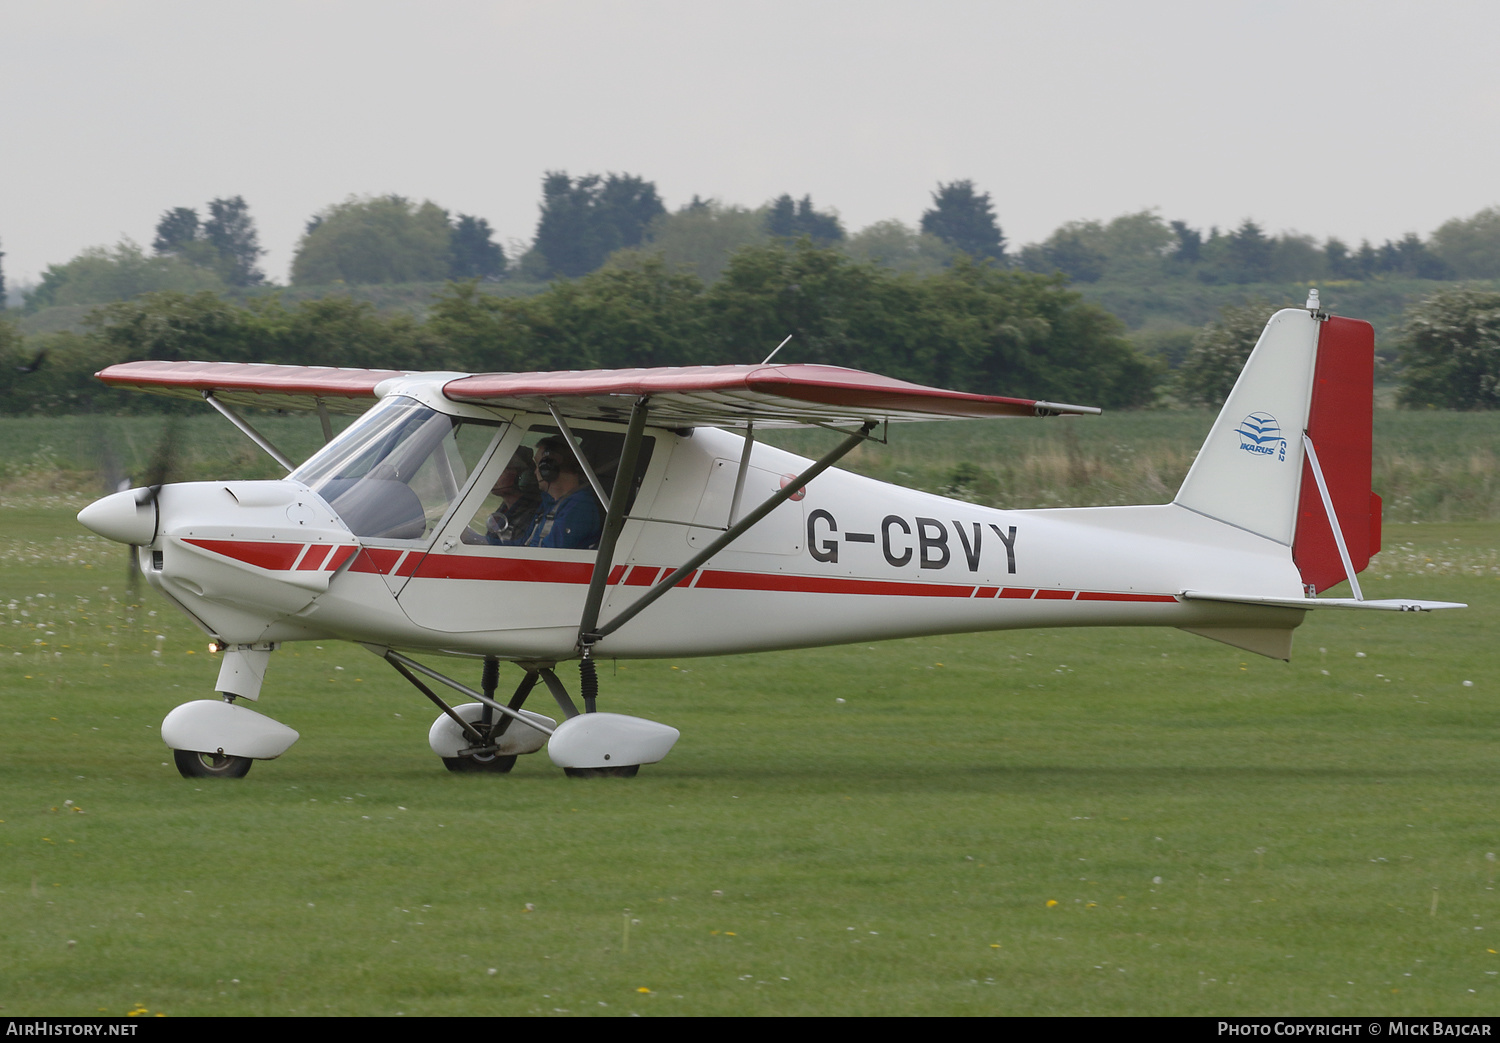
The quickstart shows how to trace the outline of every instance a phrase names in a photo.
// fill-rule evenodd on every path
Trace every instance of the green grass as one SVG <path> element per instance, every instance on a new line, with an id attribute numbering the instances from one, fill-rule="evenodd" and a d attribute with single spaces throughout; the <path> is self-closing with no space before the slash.
<path id="1" fill-rule="evenodd" d="M 0 443 L 9 448 L 0 464 L 0 493 L 79 492 L 92 496 L 103 492 L 101 472 L 107 465 L 107 453 L 119 469 L 139 482 L 151 471 L 153 457 L 164 438 L 170 420 L 165 416 L 108 416 L 74 415 L 54 417 L 0 417 Z M 177 459 L 171 478 L 180 481 L 224 479 L 252 480 L 284 477 L 285 471 L 229 423 L 210 411 L 177 418 Z M 307 458 L 324 443 L 320 425 L 315 416 L 254 415 L 250 420 L 261 433 L 296 462 Z M 354 418 L 338 416 L 332 418 L 335 430 L 341 430 Z"/>
<path id="2" fill-rule="evenodd" d="M 1177 490 L 1214 417 L 1205 410 L 1118 411 L 1099 417 L 893 425 L 889 445 L 870 445 L 855 451 L 840 465 L 883 480 L 994 506 L 1014 508 L 1168 502 Z M 1376 410 L 1373 488 L 1384 497 L 1387 522 L 1500 519 L 1500 414 Z M 163 435 L 165 416 L 0 418 L 0 442 L 11 450 L 0 463 L 0 493 L 70 493 L 100 493 L 101 446 L 109 444 L 123 470 L 141 480 Z M 219 417 L 207 414 L 181 418 L 177 480 L 277 478 L 283 473 L 275 463 Z M 310 417 L 256 416 L 252 422 L 295 461 L 303 460 L 323 443 L 319 424 Z M 827 431 L 767 432 L 766 440 L 798 452 L 820 456 L 835 440 Z"/>
<path id="3" fill-rule="evenodd" d="M 1395 525 L 1365 579 L 1366 592 L 1471 601 L 1473 609 L 1429 616 L 1319 612 L 1299 631 L 1293 664 L 1271 662 L 1171 630 L 1042 631 L 956 637 L 746 657 L 603 665 L 602 707 L 673 723 L 684 735 L 669 759 L 630 780 L 569 781 L 540 754 L 501 778 L 447 774 L 425 746 L 433 710 L 375 657 L 349 646 L 289 645 L 276 655 L 260 708 L 303 733 L 291 752 L 237 782 L 181 780 L 158 734 L 161 717 L 182 700 L 207 696 L 216 670 L 200 633 L 152 594 L 133 604 L 124 587 L 124 551 L 80 531 L 61 498 L 8 496 L 0 516 L 0 1015 L 120 1015 L 139 1006 L 171 1016 L 281 1014 L 1492 1014 L 1500 997 L 1496 728 L 1500 720 L 1491 636 L 1500 622 L 1500 525 Z"/>
<path id="4" fill-rule="evenodd" d="M 1204 410 L 1117 411 L 1097 417 L 1069 417 L 1037 421 L 983 421 L 892 426 L 889 445 L 869 445 L 850 455 L 840 466 L 887 481 L 1004 508 L 1164 503 L 1172 500 L 1216 415 Z M 1500 413 L 1375 411 L 1372 487 L 1384 497 L 1387 522 L 1500 519 Z M 832 443 L 831 435 L 820 431 L 769 432 L 766 440 L 809 455 Z"/>

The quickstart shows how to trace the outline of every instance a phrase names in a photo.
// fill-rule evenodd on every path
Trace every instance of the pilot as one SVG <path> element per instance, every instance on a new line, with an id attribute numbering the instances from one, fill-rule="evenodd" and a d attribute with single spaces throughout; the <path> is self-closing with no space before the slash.
<path id="1" fill-rule="evenodd" d="M 544 494 L 524 546 L 532 547 L 570 549 L 591 549 L 597 546 L 602 535 L 604 512 L 583 474 L 577 459 L 567 441 L 562 436 L 550 436 L 538 441 L 535 451 L 535 473 Z"/>
<path id="2" fill-rule="evenodd" d="M 466 529 L 461 537 L 465 543 L 484 543 L 501 546 L 520 545 L 528 535 L 542 498 L 534 470 L 533 451 L 525 446 L 519 446 L 500 474 L 491 490 L 491 494 L 500 498 L 502 503 L 488 518 L 483 536 Z"/>

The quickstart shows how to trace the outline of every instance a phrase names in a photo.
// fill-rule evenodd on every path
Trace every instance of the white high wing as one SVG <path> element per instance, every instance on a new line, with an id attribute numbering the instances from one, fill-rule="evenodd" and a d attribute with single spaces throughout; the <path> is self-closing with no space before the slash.
<path id="1" fill-rule="evenodd" d="M 253 760 L 279 757 L 298 734 L 236 700 L 258 701 L 272 653 L 286 641 L 342 639 L 358 642 L 390 663 L 440 708 L 430 745 L 452 770 L 508 771 L 516 756 L 542 749 L 572 774 L 629 774 L 666 756 L 679 734 L 665 724 L 598 711 L 595 660 L 710 655 L 934 634 L 1051 626 L 1171 626 L 1283 660 L 1306 610 L 1325 607 L 1412 610 L 1463 606 L 1406 600 L 1363 601 L 1356 577 L 1379 546 L 1380 505 L 1369 489 L 1374 335 L 1367 324 L 1321 314 L 1312 303 L 1273 315 L 1173 503 L 1157 506 L 1001 511 L 903 489 L 834 469 L 831 464 L 896 421 L 1098 412 L 1087 407 L 943 391 L 831 366 L 776 365 L 521 374 L 407 373 L 219 363 L 127 363 L 101 372 L 107 384 L 208 400 L 291 471 L 284 481 L 182 483 L 116 493 L 85 508 L 78 520 L 98 534 L 135 546 L 145 576 L 223 648 L 216 699 L 188 702 L 167 716 L 162 732 L 184 776 L 243 775 Z M 560 512 L 561 492 L 526 532 L 500 529 L 502 471 L 529 482 L 547 440 L 570 448 L 587 526 Z M 238 405 L 317 411 L 330 442 L 297 468 L 234 412 Z M 844 440 L 816 462 L 758 443 L 757 429 L 813 425 L 838 429 Z M 483 679 L 476 690 L 412 658 L 421 653 L 480 659 Z M 562 722 L 522 707 L 539 681 L 553 694 Z M 568 659 L 580 660 L 582 713 L 554 670 Z M 509 701 L 496 697 L 500 661 L 518 665 L 522 679 Z M 335 439 L 329 413 L 364 413 Z M 1349 600 L 1315 596 L 1347 578 L 1355 591 Z M 452 706 L 428 682 L 452 688 L 471 701 Z"/>

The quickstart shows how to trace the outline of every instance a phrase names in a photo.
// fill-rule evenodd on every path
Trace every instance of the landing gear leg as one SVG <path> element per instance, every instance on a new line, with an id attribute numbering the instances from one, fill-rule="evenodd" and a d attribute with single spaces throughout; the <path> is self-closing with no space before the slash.
<path id="1" fill-rule="evenodd" d="M 489 694 L 472 689 L 394 650 L 385 650 L 383 657 L 443 711 L 428 735 L 433 751 L 445 759 L 487 754 L 505 755 L 534 752 L 546 744 L 551 760 L 573 777 L 633 776 L 641 765 L 655 763 L 665 757 L 681 734 L 673 727 L 632 716 L 601 712 L 579 713 L 549 662 L 517 663 L 527 673 L 509 705 L 501 705 Z M 547 685 L 567 719 L 560 723 L 519 707 L 539 679 Z M 420 673 L 477 700 L 451 708 L 414 675 Z M 482 717 L 486 707 L 512 723 L 502 730 L 497 723 L 489 736 L 481 733 Z"/>

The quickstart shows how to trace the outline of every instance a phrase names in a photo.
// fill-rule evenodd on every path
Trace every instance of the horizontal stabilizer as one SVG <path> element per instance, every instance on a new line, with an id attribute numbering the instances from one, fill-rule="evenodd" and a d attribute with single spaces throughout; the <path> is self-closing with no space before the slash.
<path id="1" fill-rule="evenodd" d="M 1300 609 L 1317 609 L 1330 608 L 1417 612 L 1469 607 L 1464 603 L 1457 603 L 1403 599 L 1360 600 L 1349 598 L 1285 598 L 1214 593 L 1188 590 L 1181 593 L 1184 599 Z"/>

